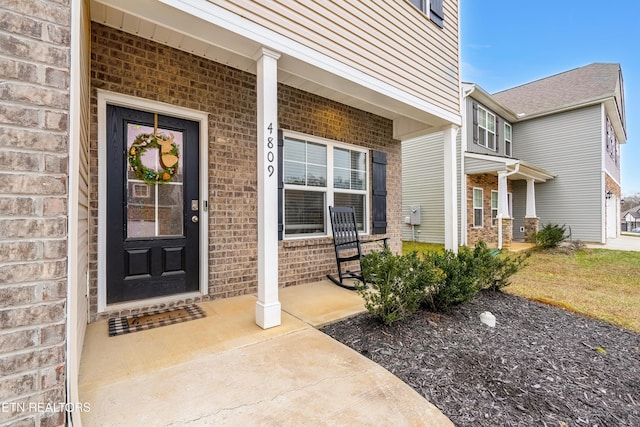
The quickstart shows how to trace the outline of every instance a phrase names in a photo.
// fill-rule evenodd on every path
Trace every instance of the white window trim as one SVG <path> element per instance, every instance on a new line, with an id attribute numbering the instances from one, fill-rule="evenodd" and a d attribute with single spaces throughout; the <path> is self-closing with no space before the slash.
<path id="1" fill-rule="evenodd" d="M 497 147 L 498 143 L 496 136 L 496 129 L 495 125 L 497 116 L 489 110 L 478 104 L 478 124 L 477 122 L 478 130 L 478 145 L 493 151 L 497 151 Z M 494 147 L 492 149 L 488 143 L 489 132 L 488 127 L 481 126 L 480 122 L 480 118 L 481 111 L 485 112 L 487 116 L 487 125 L 489 122 L 489 116 L 492 116 L 494 125 L 493 138 Z M 485 144 L 480 144 L 480 132 L 484 132 L 485 136 Z"/>
<path id="2" fill-rule="evenodd" d="M 498 212 L 499 210 L 497 205 L 494 209 L 493 204 L 493 194 L 496 194 L 496 204 L 498 204 L 498 191 L 496 190 L 491 190 L 491 227 L 496 227 L 497 225 L 497 221 Z M 497 212 L 496 213 L 496 222 L 494 225 L 493 218 L 493 211 Z"/>
<path id="3" fill-rule="evenodd" d="M 284 184 L 283 191 L 289 190 L 312 191 L 322 192 L 326 194 L 325 207 L 325 228 L 326 232 L 321 234 L 310 234 L 287 236 L 285 231 L 283 234 L 283 240 L 295 240 L 315 238 L 323 238 L 332 236 L 331 223 L 328 211 L 328 206 L 334 206 L 334 197 L 335 189 L 333 188 L 334 176 L 333 148 L 341 148 L 361 152 L 366 154 L 366 170 L 367 176 L 365 182 L 365 190 L 337 189 L 339 193 L 362 194 L 365 196 L 364 209 L 364 230 L 358 234 L 367 236 L 370 232 L 369 221 L 370 223 L 370 210 L 371 196 L 370 192 L 371 166 L 371 154 L 369 149 L 354 145 L 293 131 L 283 131 L 283 139 L 289 138 L 302 140 L 323 145 L 327 147 L 327 187 L 317 187 L 293 184 Z M 286 231 L 286 217 L 283 212 L 283 225 Z M 283 194 L 283 205 L 285 203 L 285 195 Z M 282 205 L 283 211 L 286 207 Z"/>
<path id="4" fill-rule="evenodd" d="M 512 157 L 513 153 L 513 128 L 511 124 L 505 122 L 504 125 L 505 150 L 505 155 L 508 157 Z M 509 134 L 510 132 L 511 138 L 507 140 L 507 126 L 510 130 Z M 509 151 L 507 154 L 507 141 L 509 144 Z"/>
<path id="5" fill-rule="evenodd" d="M 424 14 L 425 14 L 428 19 L 439 27 L 443 29 L 443 26 L 437 23 L 432 19 L 431 14 L 431 1 L 433 0 L 422 0 L 420 1 L 421 5 L 419 6 L 415 5 L 412 1 L 409 1 L 410 4 Z"/>
<path id="6" fill-rule="evenodd" d="M 472 192 L 472 198 L 473 220 L 473 228 L 483 228 L 484 226 L 484 192 L 483 188 L 473 187 Z M 475 191 L 478 190 L 481 192 L 481 206 L 476 208 L 475 203 Z M 480 209 L 482 213 L 481 218 L 481 223 L 480 225 L 476 225 L 475 220 L 475 213 L 476 209 Z"/>

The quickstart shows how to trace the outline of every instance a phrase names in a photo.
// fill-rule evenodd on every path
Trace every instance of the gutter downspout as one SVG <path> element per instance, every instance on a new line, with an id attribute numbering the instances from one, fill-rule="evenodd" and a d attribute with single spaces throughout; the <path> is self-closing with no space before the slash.
<path id="1" fill-rule="evenodd" d="M 501 250 L 503 245 L 503 238 L 502 225 L 503 213 L 502 204 L 500 202 L 506 195 L 502 195 L 503 192 L 507 192 L 505 187 L 505 191 L 498 193 L 499 200 L 499 210 L 497 218 L 498 220 L 498 249 Z M 506 184 L 506 178 L 519 172 L 520 167 L 520 163 L 519 161 L 515 163 L 515 168 L 513 171 L 505 173 L 501 171 L 498 175 L 499 183 L 499 191 L 500 189 L 500 183 L 503 178 Z"/>

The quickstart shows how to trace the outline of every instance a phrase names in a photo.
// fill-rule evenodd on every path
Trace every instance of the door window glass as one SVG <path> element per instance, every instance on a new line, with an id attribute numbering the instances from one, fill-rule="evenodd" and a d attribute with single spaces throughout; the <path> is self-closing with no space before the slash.
<path id="1" fill-rule="evenodd" d="M 159 128 L 157 132 L 166 135 L 174 135 L 173 141 L 178 148 L 178 171 L 169 182 L 161 184 L 148 184 L 137 177 L 135 171 L 127 164 L 127 238 L 138 238 L 183 236 L 183 162 L 182 158 L 183 148 L 183 133 Z M 141 156 L 141 161 L 145 167 L 158 171 L 163 169 L 160 162 L 160 150 L 156 148 L 148 148 Z M 129 123 L 127 127 L 127 146 L 129 150 L 137 136 L 143 133 L 154 133 L 153 127 Z"/>

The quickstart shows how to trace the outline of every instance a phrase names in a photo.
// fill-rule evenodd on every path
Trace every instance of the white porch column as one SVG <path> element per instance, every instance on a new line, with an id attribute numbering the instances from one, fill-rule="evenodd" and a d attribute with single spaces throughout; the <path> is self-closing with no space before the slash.
<path id="1" fill-rule="evenodd" d="M 508 194 L 507 175 L 503 172 L 498 173 L 498 217 L 503 218 L 509 218 L 508 201 L 507 192 Z"/>
<path id="2" fill-rule="evenodd" d="M 458 127 L 454 125 L 450 125 L 443 129 L 444 137 L 444 186 L 445 230 L 445 249 L 451 250 L 456 254 L 458 251 L 458 216 L 457 197 L 458 179 L 456 163 L 456 140 Z"/>
<path id="3" fill-rule="evenodd" d="M 525 218 L 537 218 L 536 211 L 535 190 L 535 186 L 534 179 L 530 178 L 527 181 L 526 205 L 526 211 Z"/>
<path id="4" fill-rule="evenodd" d="M 281 54 L 262 48 L 256 52 L 255 57 L 257 64 L 257 168 L 258 190 L 258 300 L 256 304 L 256 323 L 264 329 L 279 326 L 281 322 L 281 305 L 278 299 L 278 210 L 277 131 L 278 127 L 277 116 L 277 62 Z"/>

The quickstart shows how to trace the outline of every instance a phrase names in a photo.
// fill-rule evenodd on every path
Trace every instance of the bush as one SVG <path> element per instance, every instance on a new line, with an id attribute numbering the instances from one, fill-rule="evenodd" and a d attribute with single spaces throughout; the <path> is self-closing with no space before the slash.
<path id="1" fill-rule="evenodd" d="M 437 252 L 433 252 L 425 254 L 425 258 L 444 273 L 445 278 L 439 285 L 434 287 L 426 297 L 425 302 L 430 309 L 436 311 L 443 311 L 453 306 L 461 304 L 470 300 L 475 296 L 479 289 L 476 265 L 473 258 L 473 251 L 466 247 L 461 247 L 457 255 L 452 250 L 446 250 L 442 253 Z"/>
<path id="2" fill-rule="evenodd" d="M 487 289 L 496 291 L 502 289 L 510 284 L 509 278 L 523 267 L 527 258 L 531 255 L 529 252 L 518 254 L 494 254 L 481 240 L 472 251 L 478 278 L 477 286 L 481 289 Z"/>
<path id="3" fill-rule="evenodd" d="M 450 251 L 445 250 L 443 254 L 433 253 L 426 255 L 436 267 L 442 270 L 446 277 L 440 286 L 434 289 L 432 293 L 425 300 L 430 309 L 437 311 L 442 311 L 456 305 L 462 304 L 472 299 L 480 289 L 499 290 L 510 284 L 509 277 L 516 273 L 523 265 L 529 253 L 517 255 L 494 254 L 481 240 L 473 249 L 461 247 L 457 255 Z"/>
<path id="4" fill-rule="evenodd" d="M 363 298 L 368 311 L 386 325 L 411 317 L 423 303 L 432 311 L 443 311 L 472 299 L 480 289 L 498 290 L 509 284 L 508 278 L 521 268 L 529 254 L 519 255 L 494 254 L 484 242 L 480 242 L 472 249 L 462 246 L 457 254 L 449 250 L 442 252 L 425 252 L 421 258 L 416 251 L 406 255 L 395 255 L 387 248 L 367 254 L 361 261 L 366 284 L 358 283 L 355 288 Z"/>
<path id="5" fill-rule="evenodd" d="M 442 280 L 442 273 L 420 260 L 416 251 L 406 255 L 395 255 L 387 248 L 382 251 L 375 251 L 365 256 L 361 261 L 362 269 L 367 285 L 359 282 L 355 287 L 365 302 L 365 306 L 369 312 L 383 323 L 387 325 L 399 320 L 403 320 L 411 316 L 417 311 L 425 297 L 428 290 L 437 285 L 437 282 Z"/>
<path id="6" fill-rule="evenodd" d="M 547 224 L 540 230 L 533 235 L 531 240 L 538 248 L 543 249 L 555 248 L 562 242 L 569 237 L 566 231 L 566 226 L 562 226 L 555 224 Z"/>

